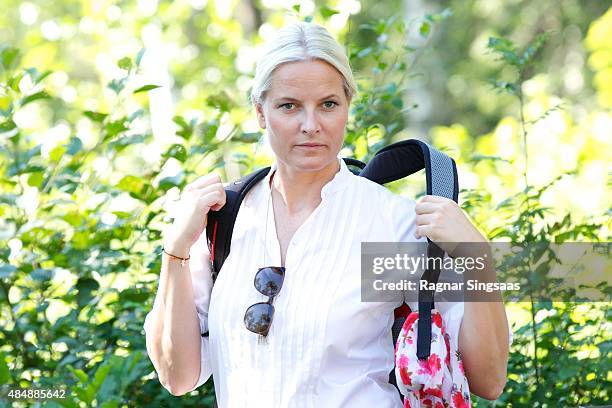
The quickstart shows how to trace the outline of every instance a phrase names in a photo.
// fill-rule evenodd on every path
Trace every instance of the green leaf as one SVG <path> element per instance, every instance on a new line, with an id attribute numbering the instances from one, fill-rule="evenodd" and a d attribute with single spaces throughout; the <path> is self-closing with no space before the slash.
<path id="1" fill-rule="evenodd" d="M 180 186 L 184 178 L 184 174 L 181 172 L 179 175 L 171 177 L 166 177 L 160 180 L 159 183 L 159 188 L 164 191 L 166 191 L 173 187 L 178 186 Z"/>
<path id="2" fill-rule="evenodd" d="M 146 183 L 142 179 L 132 175 L 127 175 L 122 178 L 116 186 L 118 188 L 124 191 L 135 193 L 140 193 L 143 189 Z"/>
<path id="3" fill-rule="evenodd" d="M 142 92 L 145 92 L 154 89 L 156 89 L 162 87 L 158 85 L 154 85 L 148 84 L 150 85 L 145 85 L 133 91 L 134 94 Z"/>
<path id="4" fill-rule="evenodd" d="M 30 274 L 30 276 L 33 280 L 38 281 L 47 281 L 51 279 L 54 275 L 54 270 L 52 269 L 36 268 Z"/>
<path id="5" fill-rule="evenodd" d="M 523 53 L 521 57 L 521 64 L 526 65 L 532 62 L 532 59 L 537 52 L 544 44 L 547 40 L 549 36 L 550 32 L 544 32 L 536 37 L 536 38 L 527 48 Z"/>
<path id="6" fill-rule="evenodd" d="M 196 119 L 192 119 L 189 124 L 183 117 L 177 115 L 172 120 L 181 128 L 175 133 L 179 136 L 185 139 L 190 139 L 193 134 L 195 125 L 196 123 Z M 209 142 L 206 139 L 205 142 Z"/>
<path id="7" fill-rule="evenodd" d="M 87 384 L 89 381 L 89 379 L 86 373 L 81 369 L 75 369 L 72 365 L 68 365 L 67 367 L 70 372 L 83 384 Z"/>
<path id="8" fill-rule="evenodd" d="M 429 22 L 423 22 L 420 27 L 420 29 L 419 31 L 421 36 L 423 37 L 427 37 L 427 36 L 430 32 L 431 27 Z"/>
<path id="9" fill-rule="evenodd" d="M 520 67 L 521 63 L 518 56 L 517 56 L 514 44 L 509 40 L 504 38 L 500 38 L 490 37 L 488 43 L 487 47 L 501 56 L 501 58 L 511 65 L 513 66 Z"/>
<path id="10" fill-rule="evenodd" d="M 135 64 L 138 68 L 145 53 L 146 49 L 146 48 L 143 47 L 137 54 L 135 60 Z"/>
<path id="11" fill-rule="evenodd" d="M 77 303 L 81 308 L 85 305 L 91 300 L 93 296 L 93 292 L 99 288 L 99 283 L 95 279 L 91 278 L 80 278 L 75 286 L 78 292 L 76 297 L 77 299 Z"/>
<path id="12" fill-rule="evenodd" d="M 84 115 L 93 121 L 99 123 L 103 122 L 106 117 L 108 117 L 108 114 L 99 112 L 91 111 L 83 111 Z"/>
<path id="13" fill-rule="evenodd" d="M 121 59 L 120 59 L 117 64 L 119 68 L 124 69 L 129 71 L 130 70 L 132 66 L 132 62 L 130 58 L 129 57 L 125 57 Z"/>
<path id="14" fill-rule="evenodd" d="M 107 123 L 104 128 L 106 133 L 106 137 L 105 135 L 104 140 L 105 141 L 126 130 L 128 130 L 128 128 L 125 123 L 125 118 L 121 118 L 121 119 Z"/>
<path id="15" fill-rule="evenodd" d="M 15 65 L 17 65 L 18 60 L 20 55 L 20 50 L 16 48 L 10 47 L 6 47 L 1 50 L 0 55 L 0 61 L 4 69 L 8 71 L 10 69 Z"/>
<path id="16" fill-rule="evenodd" d="M 219 123 L 216 121 L 211 121 L 207 123 L 203 126 L 203 128 L 204 142 L 209 143 L 211 143 L 216 136 L 219 127 Z M 205 151 L 207 150 L 202 150 Z"/>
<path id="17" fill-rule="evenodd" d="M 392 99 L 391 103 L 394 107 L 398 109 L 402 109 L 403 107 L 403 102 L 401 98 L 402 97 L 397 96 Z"/>
<path id="18" fill-rule="evenodd" d="M 42 146 L 43 145 L 39 144 L 33 147 L 34 148 L 29 149 L 26 156 L 27 156 L 28 161 L 34 157 L 36 156 L 40 156 L 41 154 L 41 150 Z M 45 167 L 39 166 L 29 166 L 29 168 L 33 168 L 36 169 L 31 171 L 34 171 L 45 170 Z"/>
<path id="19" fill-rule="evenodd" d="M 340 12 L 336 10 L 330 8 L 326 6 L 324 6 L 319 9 L 319 12 L 324 19 L 327 19 L 336 14 L 339 14 Z"/>
<path id="20" fill-rule="evenodd" d="M 148 300 L 150 296 L 150 294 L 138 288 L 129 288 L 120 292 L 119 297 L 120 302 L 124 303 L 129 302 L 142 303 Z"/>
<path id="21" fill-rule="evenodd" d="M 251 133 L 242 133 L 233 137 L 232 136 L 232 140 L 241 142 L 246 143 L 253 143 L 258 142 L 260 139 L 261 141 L 262 133 L 258 132 L 253 132 Z"/>
<path id="22" fill-rule="evenodd" d="M 208 106 L 212 108 L 216 108 L 223 112 L 229 112 L 234 105 L 234 103 L 226 92 L 222 91 L 222 92 L 209 96 L 206 101 Z"/>
<path id="23" fill-rule="evenodd" d="M 39 83 L 45 78 L 50 75 L 53 71 L 48 70 L 41 73 L 35 68 L 28 68 L 24 70 L 28 73 L 32 80 L 34 84 L 38 84 Z"/>
<path id="24" fill-rule="evenodd" d="M 146 136 L 141 134 L 135 134 L 137 135 L 125 136 L 117 139 L 109 143 L 109 148 L 111 148 L 118 152 L 123 150 L 128 146 L 137 144 L 142 143 L 146 140 Z"/>
<path id="25" fill-rule="evenodd" d="M 6 359 L 4 352 L 0 352 L 0 384 L 7 384 L 13 381 L 10 372 Z"/>
<path id="26" fill-rule="evenodd" d="M 94 375 L 94 379 L 92 382 L 92 384 L 95 388 L 97 390 L 99 389 L 104 381 L 107 377 L 109 373 L 111 368 L 111 364 L 101 364 L 103 365 L 99 366 Z"/>
<path id="27" fill-rule="evenodd" d="M 39 187 L 41 187 L 44 180 L 44 173 L 42 172 L 33 172 L 35 173 L 31 173 L 29 177 L 28 176 L 27 184 L 33 187 L 41 188 Z"/>
<path id="28" fill-rule="evenodd" d="M 12 111 L 13 106 L 12 103 L 12 98 L 8 96 L 4 95 L 4 96 L 0 95 L 0 114 L 5 117 L 9 117 Z"/>
<path id="29" fill-rule="evenodd" d="M 27 96 L 21 99 L 20 106 L 24 106 L 30 103 L 31 102 L 41 99 L 51 99 L 50 95 L 45 92 L 47 91 L 41 91 Z"/>
<path id="30" fill-rule="evenodd" d="M 16 123 L 15 125 L 14 121 L 9 119 L 7 121 L 0 123 L 0 133 L 7 132 L 12 130 L 16 128 Z"/>
<path id="31" fill-rule="evenodd" d="M 132 217 L 133 215 L 132 213 L 121 211 L 113 211 L 112 213 L 116 215 L 118 218 L 123 219 L 128 219 Z"/>
<path id="32" fill-rule="evenodd" d="M 82 150 L 83 146 L 81 139 L 77 137 L 72 137 L 67 145 L 66 144 L 68 154 L 73 155 L 74 157 L 74 155 Z"/>
<path id="33" fill-rule="evenodd" d="M 0 265 L 0 279 L 4 278 L 8 278 L 10 279 L 17 268 L 13 265 L 9 264 L 3 264 L 5 265 Z"/>
<path id="34" fill-rule="evenodd" d="M 140 108 L 131 113 L 127 118 L 128 122 L 130 122 L 130 123 L 136 119 L 136 118 L 141 117 L 145 114 L 145 110 L 141 108 Z"/>
<path id="35" fill-rule="evenodd" d="M 72 364 L 78 360 L 78 359 L 75 355 L 69 354 L 68 353 L 58 364 L 58 368 L 68 364 Z"/>
<path id="36" fill-rule="evenodd" d="M 187 153 L 185 147 L 179 144 L 173 144 L 163 156 L 164 158 L 173 157 L 182 162 L 184 162 L 187 158 Z"/>
<path id="37" fill-rule="evenodd" d="M 505 92 L 511 95 L 516 95 L 518 94 L 519 86 L 517 83 L 511 82 L 501 81 L 497 81 L 492 79 L 488 81 L 491 86 L 495 89 L 496 89 L 498 93 Z"/>
<path id="38" fill-rule="evenodd" d="M 7 86 L 11 89 L 16 92 L 19 92 L 19 84 L 25 74 L 25 71 L 20 71 L 14 74 L 7 82 Z"/>
<path id="39" fill-rule="evenodd" d="M 117 94 L 119 94 L 124 88 L 128 78 L 124 77 L 125 78 L 111 80 L 107 86 L 107 87 L 111 89 Z"/>
<path id="40" fill-rule="evenodd" d="M 65 146 L 60 145 L 53 148 L 49 154 L 49 158 L 51 162 L 57 163 L 61 160 L 65 153 L 66 153 L 67 149 Z"/>

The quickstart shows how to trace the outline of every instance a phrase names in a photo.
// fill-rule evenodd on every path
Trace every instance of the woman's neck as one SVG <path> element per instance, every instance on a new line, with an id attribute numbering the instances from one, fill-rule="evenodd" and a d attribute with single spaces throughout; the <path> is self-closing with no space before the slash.
<path id="1" fill-rule="evenodd" d="M 283 163 L 279 162 L 275 173 L 272 179 L 272 184 L 277 196 L 280 197 L 289 214 L 295 214 L 305 211 L 309 212 L 316 208 L 321 201 L 321 191 L 324 185 L 333 179 L 335 175 L 340 169 L 338 160 L 335 160 L 324 168 L 318 171 L 306 172 L 300 171 L 296 171 Z"/>

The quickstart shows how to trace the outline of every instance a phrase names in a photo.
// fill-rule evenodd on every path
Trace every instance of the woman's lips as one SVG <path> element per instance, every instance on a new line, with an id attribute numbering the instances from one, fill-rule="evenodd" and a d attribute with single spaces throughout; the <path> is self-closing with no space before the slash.
<path id="1" fill-rule="evenodd" d="M 326 147 L 322 144 L 311 143 L 307 143 L 305 144 L 299 144 L 295 146 L 297 147 L 307 149 L 314 149 Z"/>

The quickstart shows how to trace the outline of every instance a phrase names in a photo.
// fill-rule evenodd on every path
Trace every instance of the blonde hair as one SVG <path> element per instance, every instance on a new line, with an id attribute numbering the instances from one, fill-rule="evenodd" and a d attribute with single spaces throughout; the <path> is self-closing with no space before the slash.
<path id="1" fill-rule="evenodd" d="M 313 23 L 297 22 L 284 27 L 278 31 L 274 39 L 268 43 L 262 56 L 257 62 L 253 87 L 251 93 L 251 101 L 254 105 L 263 102 L 266 93 L 270 87 L 273 72 L 281 65 L 286 63 L 317 60 L 321 60 L 330 64 L 340 73 L 343 79 L 343 88 L 348 99 L 352 98 L 357 90 L 355 82 L 348 58 L 343 48 L 324 27 Z"/>

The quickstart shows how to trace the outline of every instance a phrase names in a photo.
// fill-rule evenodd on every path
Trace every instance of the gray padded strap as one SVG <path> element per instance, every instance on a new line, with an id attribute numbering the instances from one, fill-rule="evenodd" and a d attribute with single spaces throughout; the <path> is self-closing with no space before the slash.
<path id="1" fill-rule="evenodd" d="M 454 175 L 452 161 L 450 157 L 429 145 L 430 144 L 426 144 L 430 153 L 431 172 L 432 180 L 432 194 L 451 199 L 453 199 L 454 185 Z"/>

